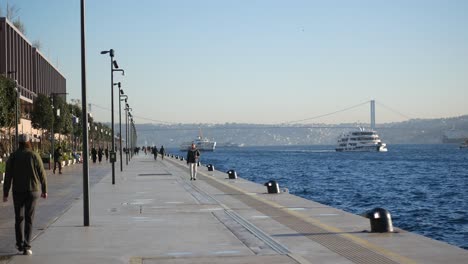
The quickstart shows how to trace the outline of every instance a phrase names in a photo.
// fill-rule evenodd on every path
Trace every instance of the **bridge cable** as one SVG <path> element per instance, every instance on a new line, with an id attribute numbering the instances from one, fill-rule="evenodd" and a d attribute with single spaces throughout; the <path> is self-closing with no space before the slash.
<path id="1" fill-rule="evenodd" d="M 367 104 L 371 101 L 368 101 L 352 106 L 336 111 L 329 113 L 316 116 L 304 119 L 299 120 L 289 121 L 281 123 L 279 124 L 288 124 L 300 122 L 316 119 L 323 117 L 329 116 L 335 114 L 346 111 L 351 109 L 356 108 L 365 104 Z"/>
<path id="2" fill-rule="evenodd" d="M 404 114 L 403 114 L 400 112 L 391 108 L 380 102 L 376 101 L 377 104 L 396 114 L 397 114 L 409 120 L 410 119 L 414 119 L 410 117 Z"/>

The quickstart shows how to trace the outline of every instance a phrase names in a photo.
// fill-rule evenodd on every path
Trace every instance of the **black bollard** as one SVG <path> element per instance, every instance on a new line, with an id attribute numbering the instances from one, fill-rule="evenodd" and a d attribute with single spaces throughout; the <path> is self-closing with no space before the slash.
<path id="1" fill-rule="evenodd" d="M 377 232 L 381 233 L 386 232 L 392 232 L 394 231 L 390 213 L 388 210 L 381 208 L 376 208 L 366 213 L 366 217 L 370 219 L 371 228 L 371 232 Z"/>
<path id="2" fill-rule="evenodd" d="M 237 179 L 237 174 L 235 170 L 231 170 L 227 171 L 227 172 L 229 179 Z"/>
<path id="3" fill-rule="evenodd" d="M 180 160 L 183 161 L 184 161 L 184 157 L 180 157 Z"/>
<path id="4" fill-rule="evenodd" d="M 267 189 L 268 193 L 280 193 L 279 185 L 276 181 L 272 180 L 270 180 L 263 185 L 267 187 Z"/>
<path id="5" fill-rule="evenodd" d="M 214 166 L 212 164 L 209 164 L 207 165 L 208 171 L 214 171 Z"/>

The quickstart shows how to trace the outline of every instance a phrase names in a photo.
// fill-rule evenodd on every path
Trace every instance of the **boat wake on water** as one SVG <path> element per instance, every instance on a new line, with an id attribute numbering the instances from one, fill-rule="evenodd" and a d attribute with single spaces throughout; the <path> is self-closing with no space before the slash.
<path id="1" fill-rule="evenodd" d="M 291 152 L 308 153 L 321 153 L 336 152 L 336 150 L 330 149 L 317 149 L 315 150 L 284 150 L 281 152 Z"/>

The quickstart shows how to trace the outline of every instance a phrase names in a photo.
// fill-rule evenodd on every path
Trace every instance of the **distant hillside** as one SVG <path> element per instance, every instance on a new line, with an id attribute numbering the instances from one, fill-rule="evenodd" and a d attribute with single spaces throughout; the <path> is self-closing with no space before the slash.
<path id="1" fill-rule="evenodd" d="M 136 124 L 139 145 L 163 145 L 167 147 L 176 147 L 185 141 L 191 141 L 199 135 L 199 127 L 202 131 L 203 135 L 220 143 L 231 143 L 244 144 L 248 146 L 289 145 L 334 145 L 338 136 L 342 133 L 348 131 L 354 127 L 358 127 L 358 124 L 350 124 L 328 125 L 320 124 L 273 126 L 269 125 L 249 124 L 229 123 L 225 124 L 182 124 L 172 125 L 150 124 Z M 431 144 L 442 143 L 447 140 L 447 135 L 454 143 L 461 140 L 453 136 L 468 137 L 468 114 L 460 117 L 437 119 L 413 119 L 405 122 L 389 123 L 378 125 L 377 130 L 383 141 L 389 144 Z M 368 123 L 363 125 L 369 127 Z"/>

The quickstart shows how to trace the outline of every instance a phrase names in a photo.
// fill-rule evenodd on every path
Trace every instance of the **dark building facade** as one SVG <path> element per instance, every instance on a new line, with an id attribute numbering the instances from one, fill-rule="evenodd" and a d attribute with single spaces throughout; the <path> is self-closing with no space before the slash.
<path id="1" fill-rule="evenodd" d="M 66 79 L 60 71 L 48 61 L 46 57 L 28 41 L 26 37 L 6 18 L 0 16 L 0 74 L 17 81 L 17 87 L 20 92 L 20 100 L 21 114 L 18 127 L 19 133 L 26 133 L 40 139 L 40 132 L 32 127 L 30 117 L 34 101 L 38 94 L 42 94 L 49 96 L 53 93 L 60 93 L 62 97 L 66 100 Z M 0 128 L 0 138 L 3 142 L 7 137 L 5 128 Z M 0 149 L 0 154 L 10 151 Z"/>
<path id="2" fill-rule="evenodd" d="M 6 18 L 0 16 L 0 73 L 13 79 L 16 79 L 20 88 L 22 101 L 32 103 L 36 94 L 41 93 L 48 96 L 52 93 L 66 93 L 66 79 L 60 71 L 48 61 L 46 57 L 28 41 L 24 35 Z"/>

